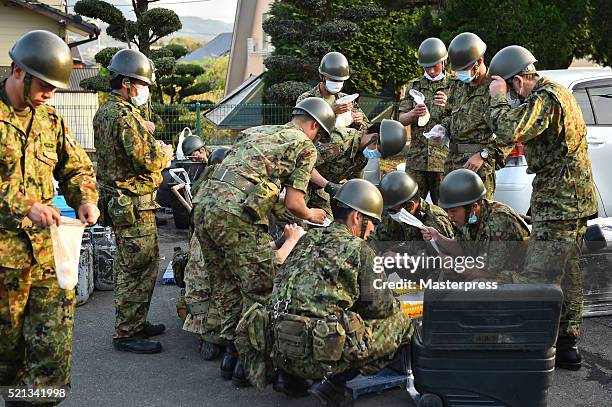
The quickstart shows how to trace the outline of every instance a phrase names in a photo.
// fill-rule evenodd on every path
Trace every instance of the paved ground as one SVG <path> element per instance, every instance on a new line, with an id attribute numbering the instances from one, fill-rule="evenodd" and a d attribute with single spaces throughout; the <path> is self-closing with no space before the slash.
<path id="1" fill-rule="evenodd" d="M 71 397 L 63 403 L 62 407 L 103 406 L 144 406 L 247 406 L 251 407 L 266 406 L 318 406 L 317 402 L 311 398 L 291 400 L 269 389 L 261 393 L 253 389 L 237 389 L 220 378 L 218 372 L 218 362 L 203 362 L 197 352 L 197 339 L 181 329 L 175 309 L 179 288 L 157 283 L 149 319 L 154 322 L 163 322 L 168 329 L 160 338 L 165 350 L 159 355 L 137 355 L 115 351 L 112 346 L 113 319 L 114 315 L 112 292 L 96 291 L 87 303 L 77 309 L 74 338 L 73 384 Z M 549 407 L 587 406 L 592 407 L 612 406 L 612 316 L 586 319 L 583 328 L 582 350 L 585 361 L 582 370 L 577 372 L 557 371 L 549 399 Z M 368 396 L 357 401 L 356 407 L 377 406 L 383 404 L 387 407 L 400 406 L 406 407 L 414 405 L 406 392 L 398 389 L 389 391 L 381 395 Z M 178 244 L 186 247 L 187 232 L 174 230 L 171 220 L 168 226 L 161 228 L 160 244 L 163 270 L 170 259 L 173 247 Z"/>

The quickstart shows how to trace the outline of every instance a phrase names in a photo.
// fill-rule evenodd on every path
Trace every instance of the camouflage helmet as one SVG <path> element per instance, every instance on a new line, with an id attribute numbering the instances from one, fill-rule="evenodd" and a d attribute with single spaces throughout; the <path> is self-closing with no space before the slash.
<path id="1" fill-rule="evenodd" d="M 208 165 L 213 165 L 221 163 L 229 153 L 231 149 L 227 147 L 217 147 L 211 154 L 208 160 Z"/>
<path id="2" fill-rule="evenodd" d="M 538 61 L 529 50 L 521 46 L 516 45 L 512 45 L 504 48 L 497 52 L 491 61 L 489 69 L 491 76 L 497 75 L 506 80 L 510 79 L 520 73 L 532 73 L 536 72 L 535 66 L 533 64 Z"/>
<path id="3" fill-rule="evenodd" d="M 333 198 L 348 207 L 353 209 L 367 216 L 380 221 L 383 208 L 383 198 L 378 188 L 370 182 L 363 179 L 351 179 L 343 185 Z"/>
<path id="4" fill-rule="evenodd" d="M 73 62 L 71 52 L 67 44 L 58 36 L 48 31 L 42 30 L 34 30 L 23 35 L 14 45 L 9 51 L 9 55 L 14 63 L 27 73 L 57 88 L 70 88 L 70 77 L 73 66 Z"/>
<path id="5" fill-rule="evenodd" d="M 348 61 L 344 55 L 338 52 L 329 52 L 322 58 L 320 64 L 319 69 L 319 73 L 324 76 L 329 78 L 335 81 L 343 81 L 347 80 L 350 76 L 349 65 Z"/>
<path id="6" fill-rule="evenodd" d="M 403 149 L 407 141 L 406 128 L 398 121 L 387 119 L 383 119 L 380 126 L 379 138 L 381 157 L 384 158 L 397 154 Z"/>
<path id="7" fill-rule="evenodd" d="M 487 191 L 482 180 L 478 174 L 470 170 L 461 168 L 453 171 L 446 175 L 442 181 L 439 188 L 439 200 L 438 205 L 445 209 L 458 207 L 468 205 L 479 200 L 485 196 Z"/>
<path id="8" fill-rule="evenodd" d="M 201 148 L 205 145 L 202 139 L 198 136 L 194 135 L 189 136 L 185 137 L 181 145 L 182 152 L 186 156 L 192 156 L 194 152 Z"/>
<path id="9" fill-rule="evenodd" d="M 385 210 L 402 204 L 414 198 L 418 192 L 418 185 L 405 171 L 392 171 L 384 176 L 381 181 L 379 187 L 383 197 Z"/>
<path id="10" fill-rule="evenodd" d="M 143 81 L 148 85 L 153 84 L 153 67 L 149 59 L 144 54 L 139 51 L 131 49 L 124 49 L 117 52 L 113 57 L 108 68 L 114 75 L 119 75 Z"/>
<path id="11" fill-rule="evenodd" d="M 451 69 L 455 71 L 465 70 L 475 63 L 485 52 L 487 47 L 485 43 L 481 40 L 479 36 L 470 32 L 465 32 L 456 36 L 449 45 L 448 52 Z"/>
<path id="12" fill-rule="evenodd" d="M 428 38 L 421 43 L 418 49 L 418 59 L 417 63 L 422 67 L 430 67 L 442 62 L 446 60 L 448 56 L 448 53 L 445 45 L 440 39 L 434 37 Z"/>
<path id="13" fill-rule="evenodd" d="M 324 132 L 325 131 L 328 136 L 334 130 L 336 117 L 332 109 L 324 99 L 315 97 L 309 97 L 297 103 L 291 115 L 298 115 L 300 110 L 307 113 L 318 122 Z"/>

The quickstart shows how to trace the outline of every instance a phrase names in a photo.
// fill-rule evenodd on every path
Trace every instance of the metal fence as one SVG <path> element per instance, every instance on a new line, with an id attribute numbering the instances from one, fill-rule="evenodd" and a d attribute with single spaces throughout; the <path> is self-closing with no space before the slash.
<path id="1" fill-rule="evenodd" d="M 153 104 L 151 113 L 146 113 L 157 126 L 155 137 L 164 141 L 176 143 L 179 134 L 185 127 L 189 127 L 193 133 L 201 136 L 208 145 L 225 145 L 232 144 L 236 134 L 240 130 L 251 127 L 266 124 L 284 124 L 290 120 L 292 107 L 284 105 L 243 103 L 237 104 L 194 104 L 181 104 L 163 105 Z M 92 99 L 89 103 L 75 104 L 69 104 L 57 103 L 56 106 L 79 141 L 86 148 L 94 148 L 92 119 L 98 107 Z M 372 122 L 391 117 L 397 109 L 397 105 L 391 102 L 379 102 L 375 103 L 363 103 L 359 105 Z"/>

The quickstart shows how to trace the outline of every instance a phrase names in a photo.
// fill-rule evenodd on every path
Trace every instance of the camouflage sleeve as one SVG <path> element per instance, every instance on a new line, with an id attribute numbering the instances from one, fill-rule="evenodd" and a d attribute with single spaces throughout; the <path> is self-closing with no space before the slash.
<path id="1" fill-rule="evenodd" d="M 58 127 L 58 136 L 59 142 L 57 151 L 59 160 L 54 170 L 54 177 L 59 183 L 61 189 L 66 198 L 68 204 L 77 210 L 80 205 L 87 203 L 92 203 L 97 205 L 98 199 L 98 194 L 96 188 L 96 180 L 92 163 L 84 150 L 81 146 L 73 137 L 61 118 L 56 116 Z"/>
<path id="2" fill-rule="evenodd" d="M 516 221 L 514 217 L 504 212 L 496 214 L 495 219 L 488 220 L 494 223 L 490 232 L 489 240 L 481 252 L 486 253 L 486 271 L 490 273 L 495 273 L 503 270 L 508 262 L 509 258 L 515 251 L 515 245 L 519 244 L 523 244 L 522 236 L 524 231 L 522 225 Z"/>
<path id="3" fill-rule="evenodd" d="M 159 172 L 165 168 L 168 160 L 157 141 L 150 134 L 131 114 L 120 116 L 116 125 L 120 140 L 128 157 L 132 158 L 132 164 L 135 170 L 142 173 L 147 172 Z"/>
<path id="4" fill-rule="evenodd" d="M 490 118 L 492 122 L 492 128 L 497 135 L 497 139 L 507 143 L 522 142 L 528 141 L 538 136 L 549 127 L 554 117 L 559 115 L 559 108 L 558 104 L 552 101 L 550 96 L 547 97 L 539 95 L 530 99 L 528 103 L 524 104 L 517 108 L 511 109 L 504 95 L 497 95 L 492 98 L 490 109 Z"/>
<path id="5" fill-rule="evenodd" d="M 435 221 L 436 225 L 436 229 L 444 236 L 448 238 L 454 238 L 455 233 L 455 229 L 452 223 L 448 217 L 444 216 L 437 216 Z"/>
<path id="6" fill-rule="evenodd" d="M 402 99 L 399 104 L 399 110 L 402 114 L 403 113 L 411 111 L 414 107 L 414 102 L 412 98 L 411 97 L 407 97 L 403 99 Z"/>
<path id="7" fill-rule="evenodd" d="M 283 184 L 306 193 L 311 174 L 317 160 L 317 151 L 313 144 L 309 141 L 303 143 L 303 145 L 295 151 L 295 155 L 293 158 L 295 161 L 295 167 L 284 183 Z"/>
<path id="8" fill-rule="evenodd" d="M 375 284 L 375 280 L 387 281 L 383 270 L 381 273 L 374 273 L 374 262 L 375 252 L 364 243 L 360 252 L 358 275 L 358 280 L 360 292 L 359 299 L 353 304 L 353 310 L 358 313 L 365 319 L 380 319 L 388 317 L 393 311 L 394 298 L 391 292 L 388 288 L 381 288 L 379 284 Z"/>
<path id="9" fill-rule="evenodd" d="M 362 124 L 358 126 L 354 123 L 351 127 L 355 128 L 359 130 L 364 130 L 370 127 L 370 122 L 367 116 L 357 102 L 353 102 L 353 111 L 358 112 L 362 114 L 364 119 Z"/>

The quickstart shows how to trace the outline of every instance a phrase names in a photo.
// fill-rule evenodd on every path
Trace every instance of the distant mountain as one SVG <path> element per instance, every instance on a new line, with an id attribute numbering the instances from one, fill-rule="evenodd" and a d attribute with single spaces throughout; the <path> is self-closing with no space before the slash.
<path id="1" fill-rule="evenodd" d="M 216 36 L 221 33 L 233 31 L 233 26 L 234 25 L 217 20 L 207 19 L 191 16 L 179 16 L 180 19 L 183 25 L 182 29 L 177 33 L 173 34 L 172 37 L 179 36 L 191 36 L 195 39 L 209 41 Z"/>

